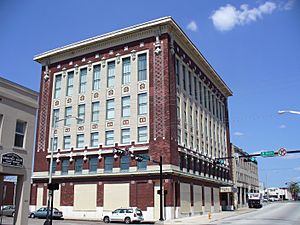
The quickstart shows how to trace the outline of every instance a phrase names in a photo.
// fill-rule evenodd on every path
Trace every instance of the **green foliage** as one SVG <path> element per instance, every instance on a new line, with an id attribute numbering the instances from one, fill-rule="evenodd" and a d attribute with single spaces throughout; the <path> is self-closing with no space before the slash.
<path id="1" fill-rule="evenodd" d="M 300 192 L 300 188 L 297 182 L 293 182 L 289 183 L 288 189 L 292 195 L 294 200 L 297 200 L 298 193 Z"/>

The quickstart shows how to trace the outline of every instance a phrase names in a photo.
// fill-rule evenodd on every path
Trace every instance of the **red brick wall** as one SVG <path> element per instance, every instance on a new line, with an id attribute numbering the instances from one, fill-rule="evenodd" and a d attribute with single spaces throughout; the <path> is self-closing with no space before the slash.
<path id="1" fill-rule="evenodd" d="M 30 200 L 30 205 L 36 205 L 37 201 L 37 185 L 35 184 L 31 184 Z"/>
<path id="2" fill-rule="evenodd" d="M 14 196 L 15 184 L 14 182 L 10 182 L 4 181 L 4 185 L 5 195 L 3 201 L 3 205 L 13 205 L 14 200 Z"/>
<path id="3" fill-rule="evenodd" d="M 104 186 L 101 182 L 101 184 L 98 184 L 97 187 L 97 206 L 99 207 L 103 207 L 103 201 L 104 197 L 103 199 L 104 190 Z"/>
<path id="4" fill-rule="evenodd" d="M 47 198 L 48 200 L 47 191 L 47 184 L 43 184 L 43 205 L 47 205 Z"/>

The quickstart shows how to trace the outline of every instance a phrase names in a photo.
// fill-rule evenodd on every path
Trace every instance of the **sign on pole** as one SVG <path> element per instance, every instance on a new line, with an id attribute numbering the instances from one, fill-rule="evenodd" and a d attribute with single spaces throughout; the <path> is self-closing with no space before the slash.
<path id="1" fill-rule="evenodd" d="M 261 152 L 260 155 L 263 157 L 272 157 L 276 154 L 275 153 L 274 151 L 263 151 L 265 152 Z"/>
<path id="2" fill-rule="evenodd" d="M 277 154 L 280 156 L 285 156 L 287 152 L 285 148 L 281 148 L 279 149 Z"/>

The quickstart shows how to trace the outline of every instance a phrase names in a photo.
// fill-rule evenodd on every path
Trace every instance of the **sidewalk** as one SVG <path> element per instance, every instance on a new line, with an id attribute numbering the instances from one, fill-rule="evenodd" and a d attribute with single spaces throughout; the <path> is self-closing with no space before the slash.
<path id="1" fill-rule="evenodd" d="M 222 211 L 218 213 L 212 213 L 211 215 L 211 219 L 208 219 L 208 214 L 201 215 L 197 216 L 180 218 L 166 221 L 162 222 L 156 222 L 155 224 L 173 225 L 174 224 L 185 224 L 183 225 L 190 224 L 209 224 L 217 221 L 223 219 L 234 216 L 244 214 L 250 212 L 255 211 L 255 209 L 243 208 L 240 209 L 235 211 Z"/>

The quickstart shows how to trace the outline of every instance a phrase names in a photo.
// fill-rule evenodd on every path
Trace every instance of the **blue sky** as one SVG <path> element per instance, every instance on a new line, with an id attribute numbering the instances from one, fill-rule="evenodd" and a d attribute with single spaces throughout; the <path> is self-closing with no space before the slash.
<path id="1" fill-rule="evenodd" d="M 142 2 L 141 0 L 121 1 L 102 1 L 54 0 L 50 1 L 38 0 L 27 1 L 23 0 L 0 0 L 0 76 L 13 81 L 37 91 L 39 90 L 40 65 L 32 60 L 33 56 L 44 51 L 111 31 L 164 16 L 172 16 L 194 43 L 235 94 L 229 99 L 230 117 L 231 142 L 249 152 L 258 152 L 264 150 L 276 150 L 282 147 L 293 150 L 300 149 L 300 115 L 285 114 L 280 116 L 276 112 L 282 109 L 300 110 L 300 62 L 300 2 L 287 0 L 249 1 L 243 0 L 193 1 L 155 0 Z M 258 159 L 260 180 L 270 186 L 284 186 L 285 182 L 295 180 L 300 181 L 300 154 L 294 156 Z"/>

